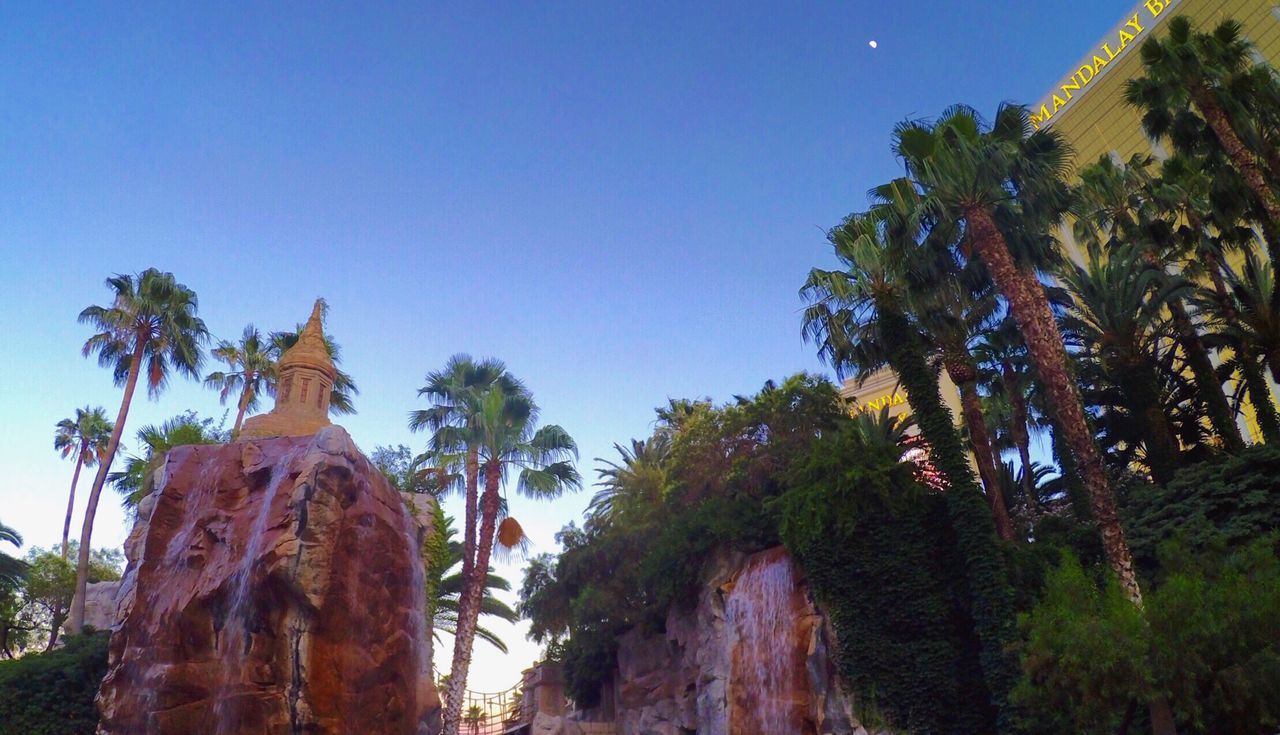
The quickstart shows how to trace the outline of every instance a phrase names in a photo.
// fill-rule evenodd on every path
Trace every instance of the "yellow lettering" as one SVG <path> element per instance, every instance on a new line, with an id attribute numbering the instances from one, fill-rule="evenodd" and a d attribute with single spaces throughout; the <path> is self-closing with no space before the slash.
<path id="1" fill-rule="evenodd" d="M 1093 65 L 1092 70 L 1094 75 L 1097 75 L 1109 62 L 1097 55 L 1094 55 L 1093 60 Z"/>
<path id="2" fill-rule="evenodd" d="M 1152 18 L 1158 17 L 1162 13 L 1166 6 L 1166 3 L 1161 0 L 1147 0 L 1145 4 L 1146 7 L 1151 14 Z"/>
<path id="3" fill-rule="evenodd" d="M 1122 29 L 1119 33 L 1120 43 L 1119 50 L 1123 51 L 1127 46 L 1135 37 Z"/>
<path id="4" fill-rule="evenodd" d="M 1080 83 L 1077 82 L 1075 77 L 1073 76 L 1069 82 L 1063 83 L 1061 89 L 1066 96 L 1067 100 L 1072 99 L 1072 90 L 1079 91 L 1081 87 Z"/>
<path id="5" fill-rule="evenodd" d="M 1135 29 L 1135 34 L 1139 34 L 1143 32 L 1143 27 L 1139 23 L 1139 16 L 1136 12 L 1133 17 L 1126 21 L 1126 25 Z"/>
<path id="6" fill-rule="evenodd" d="M 1054 104 L 1053 111 L 1055 113 L 1063 107 L 1067 102 L 1056 94 L 1054 94 L 1052 98 Z"/>
<path id="7" fill-rule="evenodd" d="M 1107 53 L 1108 57 L 1108 61 L 1113 60 L 1116 55 L 1110 48 L 1108 43 L 1104 42 L 1102 48 Z"/>
<path id="8" fill-rule="evenodd" d="M 1093 67 L 1087 64 L 1077 69 L 1076 76 L 1079 78 L 1082 85 L 1086 85 L 1091 81 L 1095 74 Z"/>

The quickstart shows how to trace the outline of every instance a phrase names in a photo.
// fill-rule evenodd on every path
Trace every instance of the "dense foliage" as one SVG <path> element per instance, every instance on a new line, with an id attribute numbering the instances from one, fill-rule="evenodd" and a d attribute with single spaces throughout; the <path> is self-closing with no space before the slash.
<path id="1" fill-rule="evenodd" d="M 923 733 L 990 733 L 994 717 L 975 650 L 977 643 L 965 590 L 963 566 L 950 525 L 946 500 L 917 482 L 913 468 L 900 461 L 901 450 L 896 446 L 870 443 L 852 420 L 817 441 L 792 469 L 792 487 L 777 501 L 783 538 L 805 571 L 813 591 L 829 614 L 837 635 L 839 668 L 864 704 L 863 722 L 876 715 L 897 729 Z"/>
<path id="2" fill-rule="evenodd" d="M 33 653 L 11 661 L 0 661 L 0 732 L 27 735 L 92 735 L 97 729 L 98 715 L 94 701 L 101 681 L 107 670 L 107 634 L 87 630 L 84 634 L 68 637 L 63 646 L 45 653 Z"/>
<path id="3" fill-rule="evenodd" d="M 1274 731 L 1280 724 L 1280 566 L 1276 554 L 1276 536 L 1261 538 L 1230 555 L 1190 555 L 1185 545 L 1171 544 L 1163 548 L 1165 578 L 1150 594 L 1142 611 L 1130 604 L 1110 576 L 1101 585 L 1070 553 L 1049 576 L 1043 600 L 1023 621 L 1027 637 L 1024 653 L 1026 676 L 1015 693 L 1033 715 L 1023 723 L 1027 732 L 1120 732 L 1139 715 L 1139 704 L 1167 696 L 1177 719 L 1192 732 L 1256 733 Z"/>
<path id="4" fill-rule="evenodd" d="M 1267 533 L 1280 529 L 1280 449 L 1257 445 L 1236 456 L 1223 456 L 1183 469 L 1164 487 L 1138 482 L 1130 490 L 1125 502 L 1135 559 L 1149 575 L 1156 572 L 1160 545 L 1176 537 L 1194 553 L 1214 553 L 1221 547 L 1238 548 Z"/>

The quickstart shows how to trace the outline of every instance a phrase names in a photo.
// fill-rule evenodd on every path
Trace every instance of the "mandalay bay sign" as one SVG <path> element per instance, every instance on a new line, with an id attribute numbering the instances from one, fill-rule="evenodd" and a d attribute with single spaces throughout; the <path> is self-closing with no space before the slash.
<path id="1" fill-rule="evenodd" d="M 1030 121 L 1037 130 L 1051 121 L 1053 117 L 1068 107 L 1105 73 L 1107 68 L 1138 45 L 1140 40 L 1162 21 L 1179 0 L 1144 0 L 1076 66 L 1069 77 L 1044 99 L 1030 109 Z"/>

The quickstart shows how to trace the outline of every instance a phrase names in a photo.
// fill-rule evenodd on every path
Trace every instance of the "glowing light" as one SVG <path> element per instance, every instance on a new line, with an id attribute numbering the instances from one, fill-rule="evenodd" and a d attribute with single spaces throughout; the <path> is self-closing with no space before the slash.
<path id="1" fill-rule="evenodd" d="M 870 48 L 874 49 L 878 47 L 878 44 L 876 40 L 870 40 L 869 43 Z"/>

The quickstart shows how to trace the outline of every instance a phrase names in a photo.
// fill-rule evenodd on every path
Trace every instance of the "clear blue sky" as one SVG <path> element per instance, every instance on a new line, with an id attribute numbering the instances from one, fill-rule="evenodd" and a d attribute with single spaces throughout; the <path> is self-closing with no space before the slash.
<path id="1" fill-rule="evenodd" d="M 120 398 L 107 373 L 78 353 L 89 331 L 75 321 L 80 308 L 107 300 L 105 276 L 155 266 L 172 272 L 201 296 L 200 312 L 216 336 L 233 338 L 248 321 L 274 330 L 304 319 L 316 295 L 331 303 L 329 326 L 361 388 L 358 415 L 341 421 L 362 446 L 423 442 L 404 428 L 423 375 L 459 351 L 502 357 L 534 390 L 548 420 L 564 425 L 580 442 L 585 476 L 612 444 L 649 433 L 653 407 L 672 397 L 728 397 L 797 371 L 822 369 L 800 337 L 797 289 L 810 266 L 831 264 L 822 231 L 865 203 L 865 191 L 899 172 L 887 148 L 893 123 L 964 101 L 990 112 L 1000 100 L 1034 101 L 1122 16 L 1129 3 L 859 1 L 840 3 L 499 3 L 246 7 L 239 4 L 10 4 L 0 10 L 0 461 L 0 518 L 43 547 L 58 540 L 70 468 L 51 449 L 53 423 L 85 404 L 104 405 L 114 417 Z M 126 434 L 186 409 L 219 416 L 217 394 L 177 379 L 159 402 L 136 401 Z M 514 503 L 540 550 L 551 550 L 554 530 L 581 513 L 589 492 L 551 504 Z M 511 660 L 481 658 L 475 680 L 479 688 L 503 688 L 532 653 L 520 645 Z M 107 496 L 95 535 L 97 544 L 118 545 L 126 532 L 114 496 Z"/>

